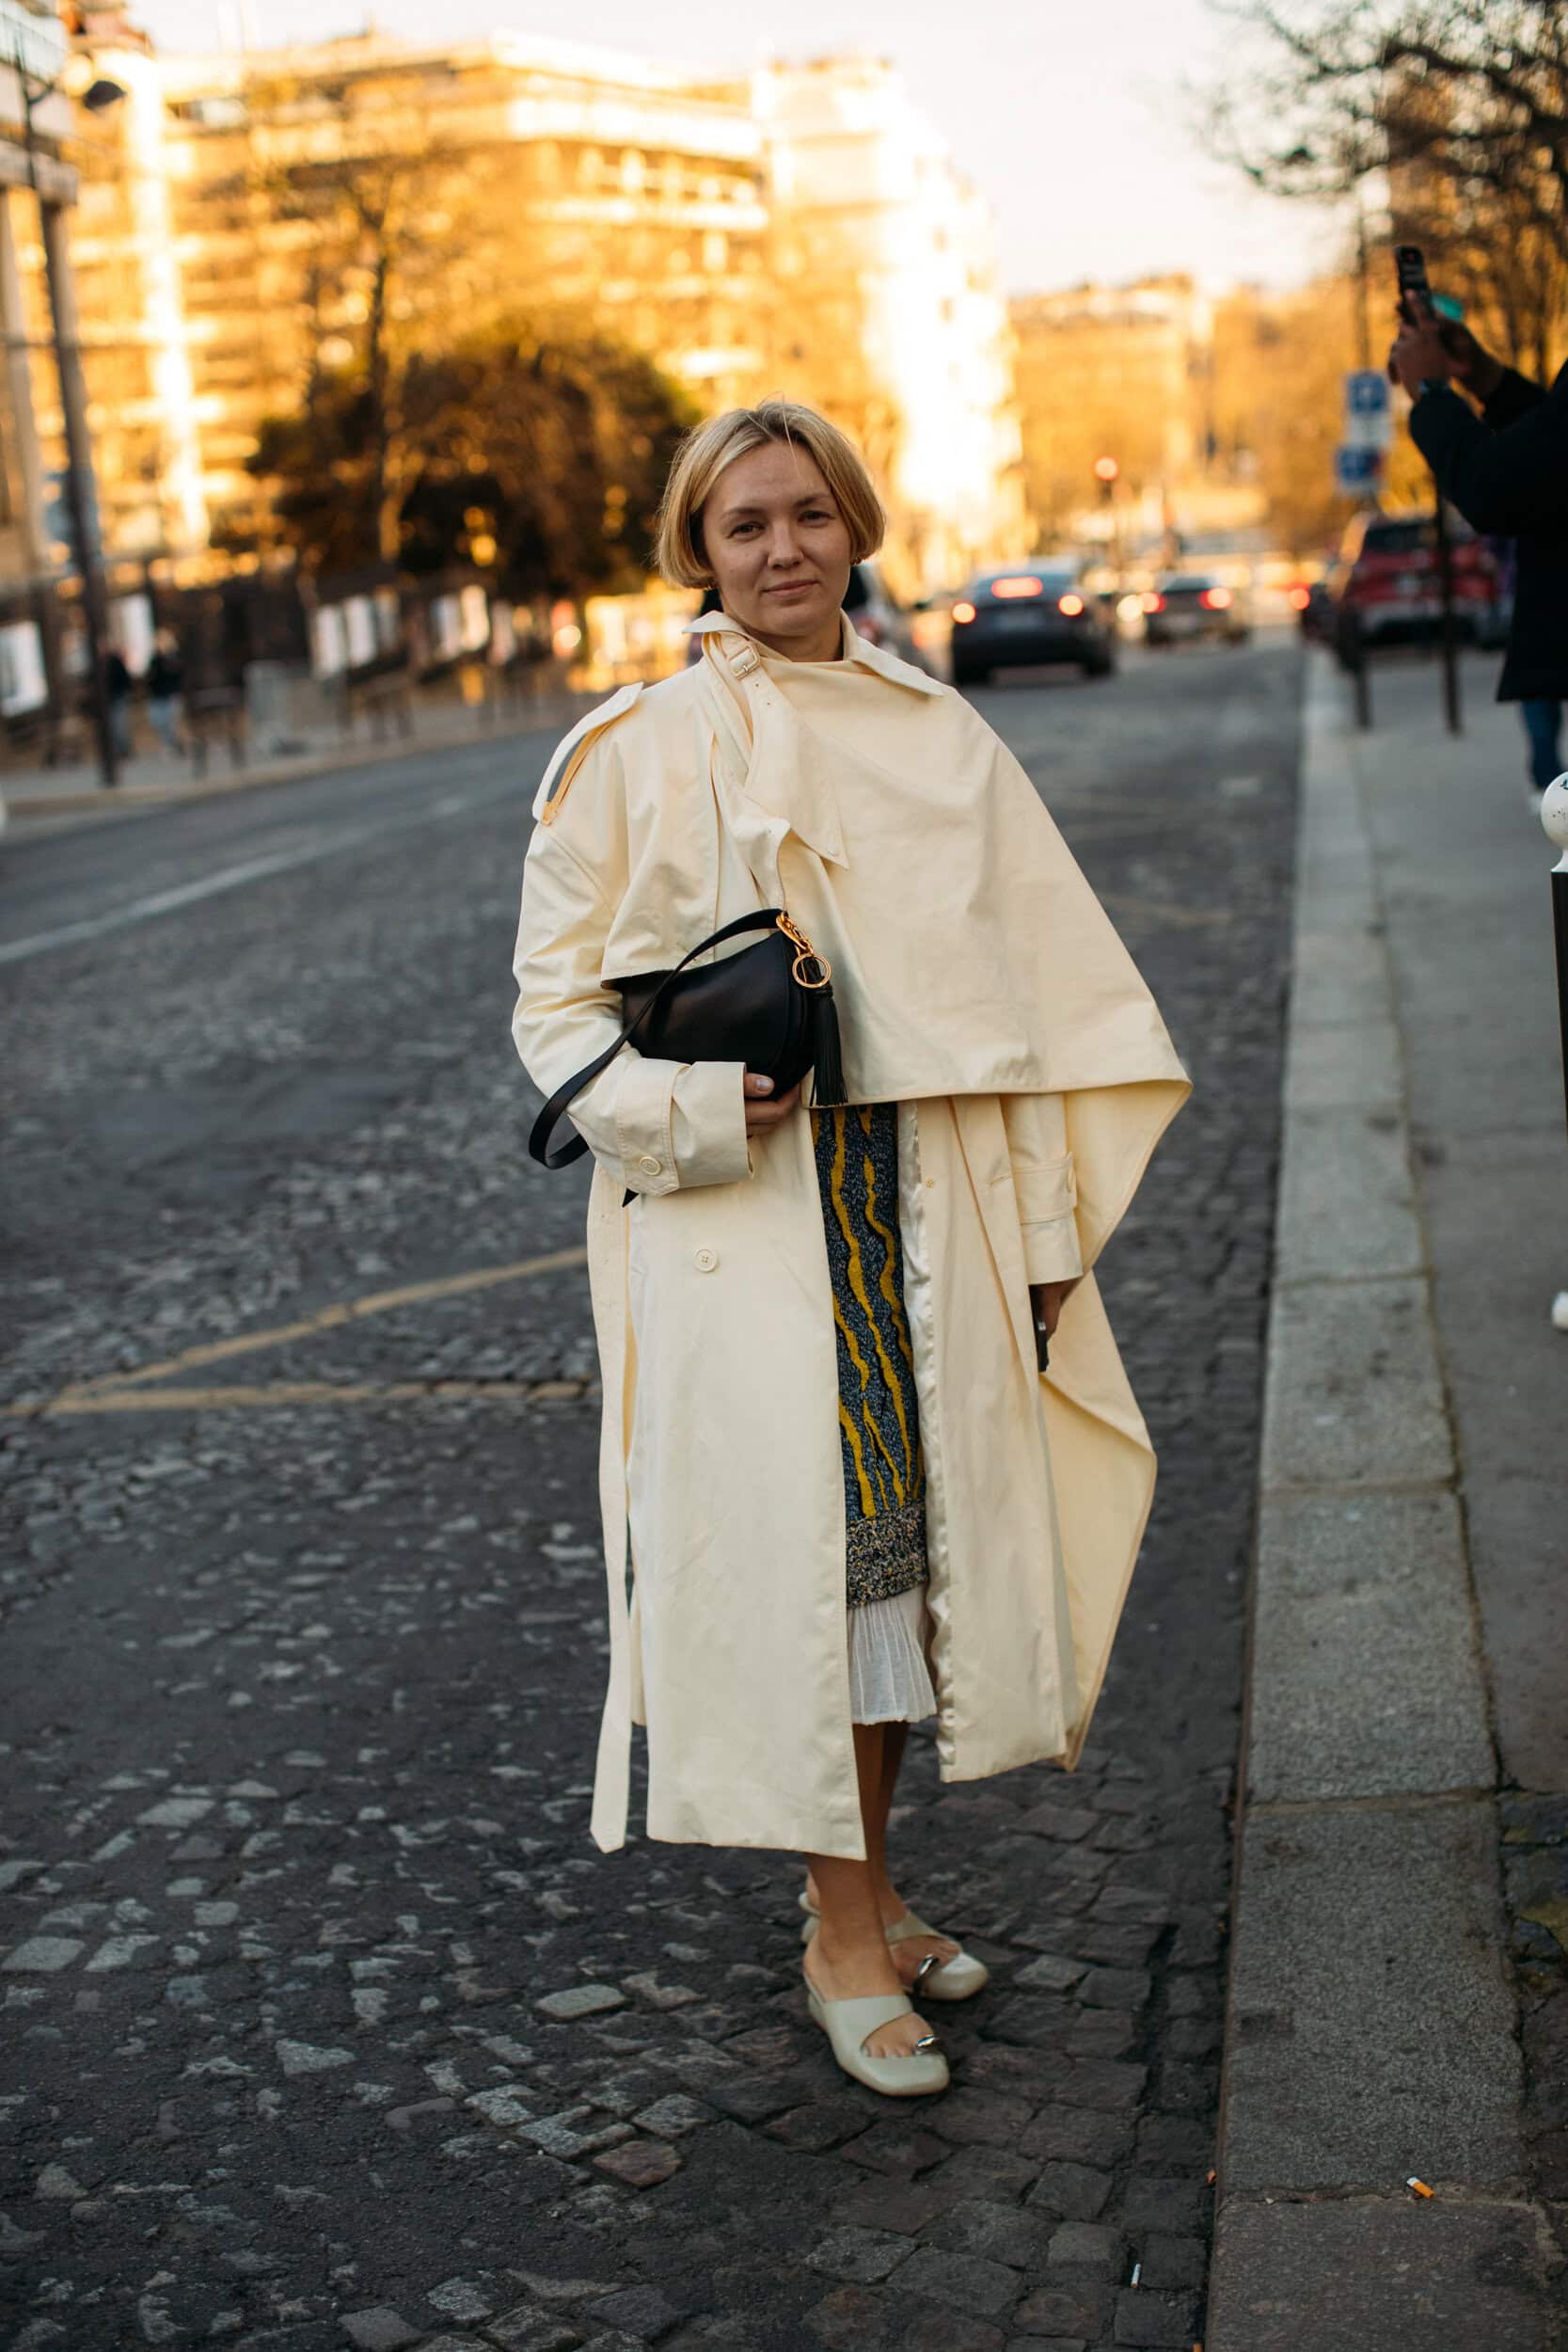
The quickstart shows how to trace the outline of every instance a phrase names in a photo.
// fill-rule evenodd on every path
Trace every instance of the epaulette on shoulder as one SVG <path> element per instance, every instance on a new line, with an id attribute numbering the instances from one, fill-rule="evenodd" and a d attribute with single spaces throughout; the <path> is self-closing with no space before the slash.
<path id="1" fill-rule="evenodd" d="M 603 705 L 585 715 L 562 739 L 549 762 L 533 806 L 535 820 L 546 825 L 553 822 L 566 798 L 574 777 L 592 744 L 631 709 L 643 690 L 641 682 L 624 686 Z"/>

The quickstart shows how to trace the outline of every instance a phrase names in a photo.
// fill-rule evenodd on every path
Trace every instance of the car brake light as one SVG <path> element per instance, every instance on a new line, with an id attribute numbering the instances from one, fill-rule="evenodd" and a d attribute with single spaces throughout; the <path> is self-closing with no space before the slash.
<path id="1" fill-rule="evenodd" d="M 1037 597 L 1043 593 L 1043 582 L 1036 576 L 1017 576 L 996 579 L 991 583 L 991 595 L 997 598 L 1006 599 Z"/>
<path id="2" fill-rule="evenodd" d="M 1058 598 L 1058 609 L 1061 613 L 1069 617 L 1075 617 L 1083 614 L 1085 610 L 1085 599 L 1075 593 L 1069 592 Z"/>
<path id="3" fill-rule="evenodd" d="M 1200 603 L 1207 609 L 1220 611 L 1227 610 L 1233 602 L 1231 592 L 1222 585 L 1203 591 L 1200 596 Z"/>
<path id="4" fill-rule="evenodd" d="M 975 607 L 968 601 L 958 601 L 952 608 L 951 618 L 955 625 L 964 625 L 974 621 L 976 616 Z"/>
<path id="5" fill-rule="evenodd" d="M 1157 592 L 1150 591 L 1144 594 L 1141 599 L 1142 610 L 1146 613 L 1157 613 L 1164 610 L 1165 602 L 1164 596 Z"/>
<path id="6" fill-rule="evenodd" d="M 1288 600 L 1293 610 L 1305 611 L 1310 604 L 1310 592 L 1306 586 L 1298 585 L 1291 588 L 1288 593 Z"/>

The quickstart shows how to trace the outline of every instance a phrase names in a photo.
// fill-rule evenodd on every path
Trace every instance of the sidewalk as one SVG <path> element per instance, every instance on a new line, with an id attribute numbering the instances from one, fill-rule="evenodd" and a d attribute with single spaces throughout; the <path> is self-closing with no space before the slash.
<path id="1" fill-rule="evenodd" d="M 1465 737 L 1443 735 L 1433 665 L 1388 666 L 1374 675 L 1375 733 L 1353 732 L 1342 680 L 1317 656 L 1307 696 L 1286 1109 L 1254 1599 L 1245 1779 L 1226 2046 L 1218 2219 L 1206 2352 L 1543 2352 L 1568 2340 L 1568 1341 L 1549 1327 L 1550 1299 L 1568 1279 L 1568 1189 L 1545 841 L 1525 805 L 1518 713 L 1490 703 L 1495 660 L 1466 662 Z"/>
<path id="2" fill-rule="evenodd" d="M 97 781 L 97 770 L 87 763 L 0 772 L 0 828 L 31 820 L 123 815 L 138 809 L 184 803 L 465 745 L 544 731 L 563 732 L 602 696 L 551 689 L 501 706 L 468 707 L 458 702 L 416 705 L 412 735 L 374 731 L 368 721 L 357 721 L 353 735 L 322 730 L 302 749 L 281 755 L 259 755 L 236 770 L 220 745 L 211 750 L 204 777 L 195 776 L 189 759 L 144 748 L 125 766 L 121 784 L 106 790 Z"/>

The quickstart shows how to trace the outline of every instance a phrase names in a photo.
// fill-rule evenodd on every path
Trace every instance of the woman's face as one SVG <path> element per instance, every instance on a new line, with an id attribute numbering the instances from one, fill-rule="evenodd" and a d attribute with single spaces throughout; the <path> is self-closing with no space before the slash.
<path id="1" fill-rule="evenodd" d="M 841 642 L 840 612 L 850 571 L 848 530 L 818 467 L 803 445 L 770 442 L 737 458 L 721 473 L 702 512 L 703 548 L 726 613 L 763 643 L 794 660 L 820 660 L 837 658 Z"/>

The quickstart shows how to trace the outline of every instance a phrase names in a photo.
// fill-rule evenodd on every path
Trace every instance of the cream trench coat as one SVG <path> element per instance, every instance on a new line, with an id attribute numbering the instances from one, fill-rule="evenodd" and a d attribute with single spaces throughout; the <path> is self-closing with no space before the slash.
<path id="1" fill-rule="evenodd" d="M 1073 1764 L 1085 1740 L 1152 1497 L 1155 1460 L 1089 1271 L 1066 1308 L 1046 1379 L 1037 1375 L 1027 1286 L 1092 1268 L 1188 1084 L 1148 995 L 1016 762 L 960 697 L 856 636 L 846 619 L 843 660 L 816 666 L 778 661 L 718 613 L 703 624 L 705 660 L 651 690 L 625 689 L 565 739 L 541 785 L 525 870 L 514 1035 L 531 1076 L 548 1095 L 619 1030 L 614 977 L 668 965 L 736 914 L 781 902 L 834 964 L 849 1100 L 898 1102 L 901 1232 L 927 1481 L 928 1602 L 942 1777 L 976 1779 L 1044 1757 Z M 610 1660 L 591 1827 L 603 1850 L 626 1842 L 632 1723 L 647 1725 L 650 1836 L 863 1857 L 848 1697 L 843 1489 L 831 1287 L 809 1121 L 803 1115 L 748 1143 L 739 1065 L 663 1063 L 626 1049 L 572 1106 L 596 1163 L 588 1213 L 590 1279 L 603 1383 L 599 1482 L 607 1559 Z"/>

